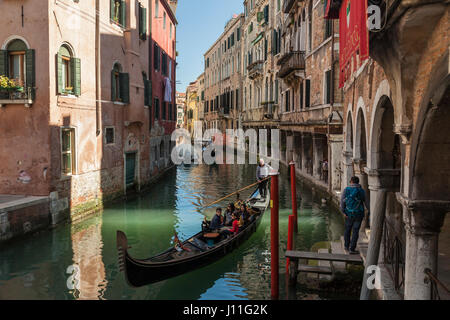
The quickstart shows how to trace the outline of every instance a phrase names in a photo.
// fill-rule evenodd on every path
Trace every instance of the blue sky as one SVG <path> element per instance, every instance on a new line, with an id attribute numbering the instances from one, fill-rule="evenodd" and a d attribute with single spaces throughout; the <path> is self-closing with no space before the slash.
<path id="1" fill-rule="evenodd" d="M 178 22 L 177 33 L 177 50 L 179 54 L 177 58 L 178 65 L 177 72 L 177 91 L 184 92 L 189 83 L 195 80 L 204 70 L 203 55 L 218 38 L 224 30 L 225 25 L 228 20 L 232 18 L 233 14 L 238 14 L 243 12 L 243 0 L 179 0 L 176 14 Z"/>

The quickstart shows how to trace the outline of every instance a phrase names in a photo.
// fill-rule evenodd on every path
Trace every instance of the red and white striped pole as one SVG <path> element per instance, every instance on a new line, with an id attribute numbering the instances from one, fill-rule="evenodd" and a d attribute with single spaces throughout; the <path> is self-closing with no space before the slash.
<path id="1" fill-rule="evenodd" d="M 276 301 L 279 297 L 279 196 L 278 177 L 279 173 L 271 173 L 271 198 L 270 202 L 271 212 L 271 298 Z"/>

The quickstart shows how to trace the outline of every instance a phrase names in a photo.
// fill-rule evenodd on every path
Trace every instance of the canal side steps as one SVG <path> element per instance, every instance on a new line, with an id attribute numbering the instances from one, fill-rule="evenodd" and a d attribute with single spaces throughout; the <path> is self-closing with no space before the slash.
<path id="1" fill-rule="evenodd" d="M 293 263 L 296 271 L 290 281 L 292 283 L 297 277 L 298 273 L 302 272 L 310 274 L 317 274 L 320 279 L 324 279 L 331 280 L 336 271 L 346 271 L 346 263 L 355 264 L 363 264 L 362 256 L 337 253 L 329 253 L 327 249 L 319 249 L 318 252 L 299 251 L 289 250 L 285 252 L 285 257 L 290 259 Z M 319 263 L 318 267 L 305 264 L 298 264 L 300 259 L 307 260 L 317 260 Z M 340 241 L 338 241 L 332 245 L 331 249 L 335 248 L 336 251 L 343 251 L 339 244 Z"/>

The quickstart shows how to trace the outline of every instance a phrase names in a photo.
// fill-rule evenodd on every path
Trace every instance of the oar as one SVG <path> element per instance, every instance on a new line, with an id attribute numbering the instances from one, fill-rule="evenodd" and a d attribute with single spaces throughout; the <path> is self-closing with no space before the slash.
<path id="1" fill-rule="evenodd" d="M 263 181 L 270 179 L 270 177 L 268 177 L 263 179 L 258 182 L 252 184 L 234 192 L 213 202 L 207 205 L 200 208 L 201 209 L 203 209 L 211 206 L 228 198 L 234 195 L 250 188 L 258 184 Z"/>

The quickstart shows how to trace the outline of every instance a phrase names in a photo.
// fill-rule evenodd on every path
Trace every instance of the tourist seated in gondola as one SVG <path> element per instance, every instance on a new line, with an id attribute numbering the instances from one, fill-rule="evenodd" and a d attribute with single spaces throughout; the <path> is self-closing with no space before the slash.
<path id="1" fill-rule="evenodd" d="M 211 231 L 214 231 L 219 229 L 223 227 L 223 221 L 222 210 L 220 207 L 216 209 L 216 213 L 212 219 L 209 227 Z"/>
<path id="2" fill-rule="evenodd" d="M 236 196 L 236 200 L 234 204 L 234 205 L 237 210 L 239 210 L 242 204 L 244 204 L 243 200 L 240 199 L 240 195 L 238 192 Z"/>
<path id="3" fill-rule="evenodd" d="M 249 216 L 249 214 L 247 208 L 245 204 L 242 204 L 239 211 L 239 218 L 242 219 L 243 223 L 243 225 L 247 224 Z"/>
<path id="4" fill-rule="evenodd" d="M 233 203 L 229 203 L 225 212 L 224 217 L 225 223 L 224 221 L 224 226 L 231 226 L 232 224 L 232 213 L 236 212 L 235 211 L 235 207 Z"/>
<path id="5" fill-rule="evenodd" d="M 233 220 L 232 224 L 232 228 L 227 230 L 223 230 L 222 233 L 222 234 L 226 236 L 231 235 L 235 235 L 240 231 L 239 228 L 239 221 L 237 218 L 236 213 L 232 213 L 232 218 Z"/>

